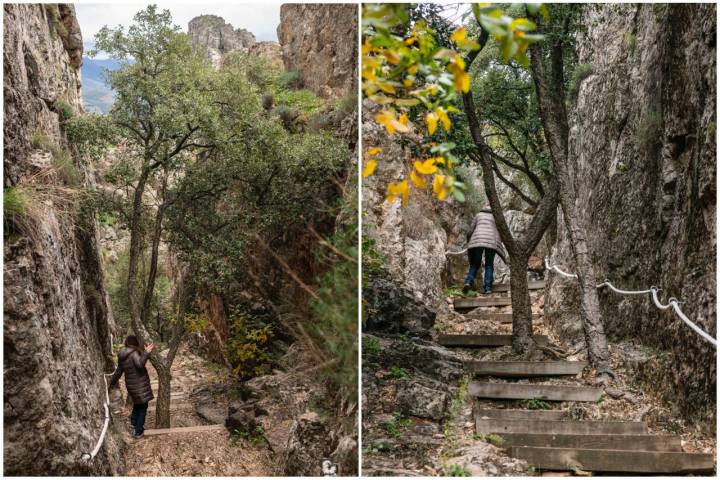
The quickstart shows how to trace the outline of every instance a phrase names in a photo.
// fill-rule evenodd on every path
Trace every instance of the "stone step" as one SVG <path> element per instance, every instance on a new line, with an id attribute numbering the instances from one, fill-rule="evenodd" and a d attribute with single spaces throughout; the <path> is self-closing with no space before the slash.
<path id="1" fill-rule="evenodd" d="M 438 344 L 448 347 L 489 347 L 506 346 L 512 344 L 512 335 L 495 335 L 439 335 L 438 340 Z M 537 345 L 542 346 L 547 345 L 549 340 L 547 336 L 543 335 L 534 335 L 533 339 Z"/>
<path id="2" fill-rule="evenodd" d="M 170 396 L 171 400 L 176 399 L 189 398 L 189 394 L 186 392 L 171 392 Z M 155 398 L 153 398 L 149 403 L 153 403 L 157 401 L 157 392 L 154 392 Z"/>
<path id="3" fill-rule="evenodd" d="M 522 361 L 477 361 L 466 363 L 467 369 L 477 375 L 482 375 L 498 377 L 517 378 L 544 376 L 576 375 L 582 372 L 587 364 L 586 362 L 558 361 L 544 361 L 540 362 Z"/>
<path id="4" fill-rule="evenodd" d="M 466 318 L 481 320 L 495 321 L 499 323 L 508 324 L 512 324 L 512 313 L 503 313 L 481 312 L 477 312 L 471 313 L 465 315 Z M 539 321 L 540 315 L 535 314 L 531 316 L 533 322 Z"/>
<path id="5" fill-rule="evenodd" d="M 511 299 L 507 296 L 488 296 L 484 297 L 457 297 L 453 299 L 454 310 L 466 310 L 473 309 L 478 307 L 507 306 L 511 305 Z"/>
<path id="6" fill-rule="evenodd" d="M 481 433 L 494 433 L 498 434 L 511 433 L 525 434 L 532 433 L 542 433 L 584 435 L 600 434 L 605 435 L 640 435 L 647 434 L 647 425 L 643 422 L 595 421 L 576 421 L 532 420 L 528 419 L 518 420 L 497 419 L 476 417 L 476 432 Z"/>
<path id="7" fill-rule="evenodd" d="M 536 281 L 528 281 L 528 290 L 537 290 L 545 288 L 545 280 L 538 280 Z M 500 284 L 493 285 L 492 289 L 493 293 L 499 293 L 506 292 L 510 291 L 510 283 L 504 283 Z"/>
<path id="8" fill-rule="evenodd" d="M 483 398 L 516 400 L 517 399 L 525 399 L 529 400 L 533 399 L 563 401 L 578 401 L 595 402 L 599 400 L 603 393 L 602 389 L 580 386 L 566 386 L 535 384 L 495 383 L 474 381 L 469 384 L 469 393 L 471 396 Z"/>
<path id="9" fill-rule="evenodd" d="M 524 433 L 501 433 L 503 447 L 519 446 L 565 448 L 624 450 L 655 451 L 682 452 L 681 437 L 670 435 L 643 435 L 591 434 Z"/>
<path id="10" fill-rule="evenodd" d="M 220 430 L 224 430 L 226 429 L 225 425 L 221 424 L 215 424 L 211 425 L 204 425 L 185 427 L 179 427 L 160 429 L 151 429 L 145 430 L 144 435 L 149 436 L 162 435 L 180 433 L 191 433 L 207 431 Z"/>
<path id="11" fill-rule="evenodd" d="M 170 409 L 171 411 L 176 410 L 184 409 L 193 407 L 192 403 L 188 401 L 184 401 L 179 399 L 173 402 L 171 398 Z M 149 403 L 148 412 L 152 412 L 156 411 L 156 402 L 154 402 L 150 404 Z"/>
<path id="12" fill-rule="evenodd" d="M 676 452 L 658 452 L 588 449 L 560 448 L 526 447 L 510 447 L 510 455 L 516 458 L 523 459 L 536 468 L 550 470 L 568 470 L 577 469 L 594 472 L 683 474 L 698 473 L 712 473 L 715 467 L 715 460 L 713 454 L 707 454 Z"/>
<path id="13" fill-rule="evenodd" d="M 558 421 L 564 419 L 566 411 L 562 410 L 529 410 L 507 409 L 488 409 L 472 408 L 476 418 L 506 420 L 554 420 Z"/>

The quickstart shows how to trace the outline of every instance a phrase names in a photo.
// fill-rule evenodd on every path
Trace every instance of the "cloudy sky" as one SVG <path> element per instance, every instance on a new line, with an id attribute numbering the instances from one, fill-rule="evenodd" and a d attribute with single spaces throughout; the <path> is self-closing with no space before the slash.
<path id="1" fill-rule="evenodd" d="M 188 23 L 194 17 L 205 14 L 214 14 L 222 17 L 236 28 L 245 28 L 254 34 L 259 41 L 277 41 L 276 29 L 279 24 L 280 2 L 268 2 L 252 4 L 232 3 L 187 3 L 164 1 L 153 2 L 161 9 L 170 9 L 174 22 L 186 32 Z M 122 4 L 118 3 L 75 3 L 76 12 L 86 47 L 86 51 L 92 47 L 94 36 L 102 26 L 107 25 L 112 27 L 119 25 L 127 26 L 132 23 L 132 18 L 136 12 L 146 7 L 148 3 L 127 2 Z"/>

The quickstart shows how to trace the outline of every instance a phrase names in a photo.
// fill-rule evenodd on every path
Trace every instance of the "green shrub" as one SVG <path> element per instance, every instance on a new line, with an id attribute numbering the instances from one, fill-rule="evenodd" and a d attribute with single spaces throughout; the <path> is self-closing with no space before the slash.
<path id="1" fill-rule="evenodd" d="M 302 88 L 302 81 L 300 77 L 300 73 L 296 70 L 292 70 L 282 73 L 279 77 L 279 82 L 281 86 L 290 89 L 298 89 Z"/>
<path id="2" fill-rule="evenodd" d="M 262 100 L 262 105 L 265 110 L 268 111 L 272 110 L 272 109 L 274 105 L 274 97 L 272 93 L 267 93 L 263 95 Z"/>
<path id="3" fill-rule="evenodd" d="M 277 116 L 278 116 L 283 126 L 287 131 L 292 133 L 296 131 L 296 121 L 299 115 L 295 110 L 285 105 L 281 105 L 274 109 Z"/>
<path id="4" fill-rule="evenodd" d="M 533 398 L 525 401 L 525 408 L 532 410 L 548 410 L 552 409 L 551 405 L 544 400 L 538 399 Z"/>
<path id="5" fill-rule="evenodd" d="M 590 64 L 584 63 L 586 64 L 578 64 L 572 73 L 569 83 L 567 92 L 568 100 L 573 103 L 577 100 L 577 96 L 579 92 L 580 83 L 594 73 L 594 67 Z"/>
<path id="6" fill-rule="evenodd" d="M 379 340 L 374 337 L 364 337 L 362 342 L 363 350 L 367 353 L 379 353 L 380 351 Z"/>
<path id="7" fill-rule="evenodd" d="M 393 437 L 397 438 L 401 435 L 402 431 L 412 424 L 410 419 L 405 417 L 399 412 L 395 412 L 390 420 L 386 421 L 384 425 L 386 432 Z"/>
<path id="8" fill-rule="evenodd" d="M 75 112 L 73 107 L 65 100 L 57 100 L 55 103 L 55 108 L 58 112 L 60 116 L 60 121 L 65 122 L 75 116 Z"/>
<path id="9" fill-rule="evenodd" d="M 16 221 L 26 216 L 28 212 L 28 207 L 29 197 L 21 188 L 17 187 L 4 188 L 3 201 L 3 213 L 5 221 Z"/>
<path id="10" fill-rule="evenodd" d="M 454 465 L 451 465 L 448 471 L 448 476 L 455 477 L 467 477 L 471 476 L 471 473 L 464 467 L 456 464 L 452 464 Z"/>
<path id="11" fill-rule="evenodd" d="M 54 142 L 46 132 L 40 130 L 36 130 L 31 134 L 30 141 L 32 148 L 44 150 L 50 152 L 54 145 Z"/>
<path id="12" fill-rule="evenodd" d="M 67 185 L 73 187 L 77 187 L 81 185 L 82 181 L 82 176 L 79 169 L 75 163 L 71 155 L 67 150 L 59 148 L 55 148 L 53 153 L 52 166 L 57 172 L 63 182 Z"/>
<path id="13" fill-rule="evenodd" d="M 268 373 L 268 366 L 272 363 L 272 358 L 267 346 L 273 334 L 272 327 L 257 320 L 243 313 L 236 313 L 229 318 L 230 337 L 226 346 L 226 355 L 233 368 L 233 373 L 241 379 L 245 380 Z"/>
<path id="14" fill-rule="evenodd" d="M 396 379 L 407 378 L 409 378 L 410 374 L 409 373 L 406 369 L 401 367 L 394 366 L 390 368 L 390 376 Z"/>
<path id="15" fill-rule="evenodd" d="M 317 112 L 323 108 L 326 104 L 324 100 L 309 90 L 293 90 L 281 89 L 275 93 L 275 100 L 277 104 L 286 106 L 303 113 L 310 114 Z"/>
<path id="16" fill-rule="evenodd" d="M 490 443 L 497 447 L 502 447 L 504 443 L 504 439 L 499 435 L 492 433 L 487 434 L 479 433 L 473 434 L 473 439 Z"/>

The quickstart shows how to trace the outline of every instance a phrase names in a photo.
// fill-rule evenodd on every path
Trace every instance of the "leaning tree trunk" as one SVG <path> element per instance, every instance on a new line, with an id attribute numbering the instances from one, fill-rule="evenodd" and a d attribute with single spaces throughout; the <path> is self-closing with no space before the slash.
<path id="1" fill-rule="evenodd" d="M 171 390 L 171 374 L 170 369 L 160 361 L 152 363 L 156 370 L 158 378 L 158 388 L 156 406 L 156 428 L 170 428 L 170 412 Z"/>
<path id="2" fill-rule="evenodd" d="M 514 352 L 518 354 L 527 353 L 532 351 L 534 347 L 534 343 L 532 337 L 532 313 L 527 278 L 527 258 L 518 258 L 517 256 L 510 259 L 510 288 L 512 308 L 512 343 Z"/>

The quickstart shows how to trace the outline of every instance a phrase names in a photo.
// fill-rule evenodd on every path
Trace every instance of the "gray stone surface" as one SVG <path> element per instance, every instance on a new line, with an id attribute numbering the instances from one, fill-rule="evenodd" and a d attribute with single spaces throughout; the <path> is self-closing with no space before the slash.
<path id="1" fill-rule="evenodd" d="M 255 36 L 247 30 L 242 28 L 235 28 L 221 17 L 214 15 L 201 15 L 190 20 L 188 27 L 188 34 L 191 38 L 193 44 L 197 46 L 205 47 L 214 65 L 219 68 L 222 55 L 235 50 L 247 50 L 256 43 Z"/>
<path id="2" fill-rule="evenodd" d="M 120 438 L 114 427 L 110 429 L 98 456 L 91 462 L 81 461 L 81 455 L 93 449 L 103 427 L 105 390 L 102 373 L 112 369 L 109 319 L 95 227 L 92 221 L 79 225 L 62 200 L 62 194 L 48 195 L 62 185 L 56 176 L 48 175 L 34 187 L 38 193 L 29 202 L 37 202 L 26 216 L 25 229 L 5 230 L 4 262 L 4 475 L 116 475 L 121 473 Z M 38 181 L 29 179 L 47 166 L 47 152 L 32 149 L 30 138 L 37 130 L 62 147 L 68 147 L 60 125 L 56 102 L 63 99 L 79 113 L 81 104 L 77 37 L 63 42 L 63 34 L 79 35 L 79 29 L 63 30 L 57 25 L 77 25 L 72 6 L 59 5 L 63 20 L 53 20 L 49 5 L 4 5 L 4 92 L 5 96 L 4 153 L 5 187 L 21 186 Z M 76 160 L 83 182 L 87 182 L 86 166 Z"/>
<path id="3" fill-rule="evenodd" d="M 655 285 L 663 288 L 662 299 L 672 296 L 682 299 L 684 312 L 712 335 L 716 336 L 716 141 L 716 14 L 714 5 L 616 5 L 587 7 L 583 21 L 589 30 L 578 38 L 579 62 L 592 65 L 592 73 L 580 84 L 577 102 L 571 109 L 570 151 L 573 162 L 571 176 L 579 193 L 578 201 L 590 226 L 589 241 L 599 281 L 607 277 L 622 288 L 643 289 Z M 610 338 L 636 338 L 647 346 L 672 352 L 671 367 L 663 372 L 666 396 L 678 402 L 688 418 L 712 428 L 716 421 L 716 350 L 671 313 L 658 311 L 646 298 L 621 296 L 603 289 L 601 296 L 602 315 Z M 581 335 L 577 292 L 574 282 L 550 276 L 545 312 L 550 322 L 567 337 L 578 339 Z M 571 271 L 573 263 L 563 222 L 559 219 L 558 243 L 554 247 L 554 260 Z"/>

